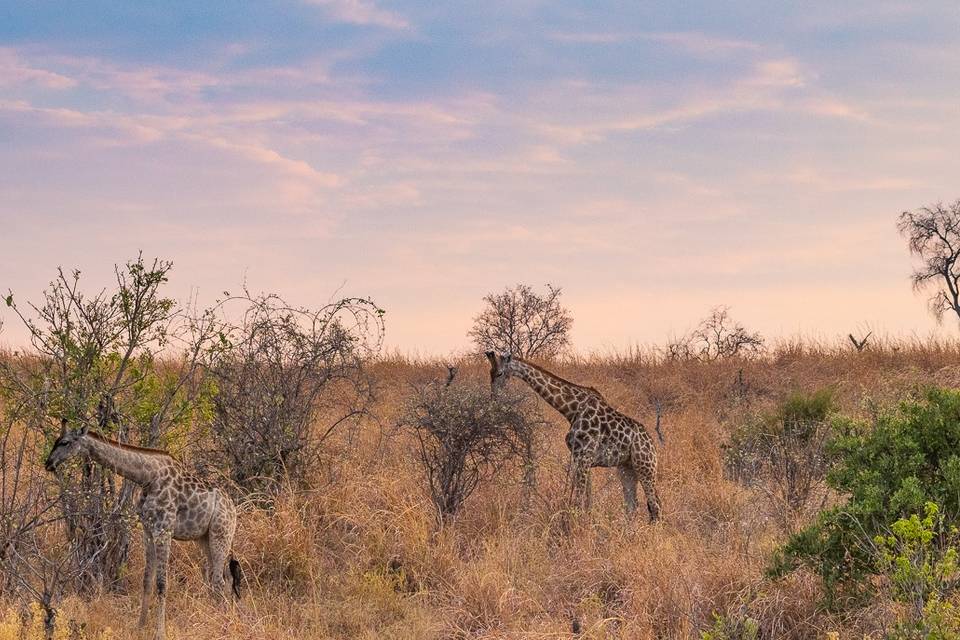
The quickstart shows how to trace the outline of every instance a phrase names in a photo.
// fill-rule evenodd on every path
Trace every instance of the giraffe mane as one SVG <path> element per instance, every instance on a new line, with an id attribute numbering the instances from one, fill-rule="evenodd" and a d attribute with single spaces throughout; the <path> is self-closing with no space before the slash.
<path id="1" fill-rule="evenodd" d="M 605 401 L 605 399 L 600 391 L 593 387 L 572 382 L 541 366 L 522 358 L 517 357 L 516 359 L 533 368 L 568 385 L 589 391 L 597 395 L 600 399 Z"/>
<path id="2" fill-rule="evenodd" d="M 152 455 L 164 456 L 174 460 L 173 456 L 168 452 L 163 450 L 138 446 L 119 442 L 94 431 L 88 431 L 87 435 L 97 440 L 117 447 L 125 450 Z"/>

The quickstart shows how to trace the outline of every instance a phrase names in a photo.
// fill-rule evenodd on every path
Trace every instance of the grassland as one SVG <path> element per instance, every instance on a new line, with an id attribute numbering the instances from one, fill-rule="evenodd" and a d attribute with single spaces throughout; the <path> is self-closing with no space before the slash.
<path id="1" fill-rule="evenodd" d="M 656 525 L 625 522 L 619 485 L 612 470 L 593 471 L 593 512 L 571 524 L 564 518 L 566 458 L 563 419 L 541 404 L 550 423 L 539 439 L 536 495 L 524 503 L 518 469 L 481 486 L 455 521 L 439 528 L 424 488 L 412 443 L 392 428 L 413 383 L 445 376 L 443 363 L 389 356 L 372 365 L 379 385 L 373 416 L 354 430 L 341 432 L 312 473 L 308 488 L 286 487 L 269 510 L 243 504 L 235 549 L 246 573 L 246 594 L 238 606 L 223 610 L 206 594 L 200 551 L 188 543 L 174 545 L 167 626 L 172 637 L 197 639 L 236 638 L 569 638 L 575 621 L 585 638 L 689 638 L 712 626 L 714 614 L 753 617 L 766 637 L 811 638 L 835 631 L 860 637 L 878 630 L 898 613 L 893 603 L 879 602 L 851 614 L 830 614 L 819 608 L 820 588 L 816 577 L 801 572 L 774 583 L 762 575 L 770 553 L 786 536 L 763 489 L 743 487 L 725 478 L 722 447 L 730 433 L 749 413 L 771 407 L 792 391 L 833 387 L 842 412 L 861 416 L 930 384 L 960 385 L 960 343 L 888 340 L 858 353 L 849 348 L 801 341 L 782 343 L 756 361 L 662 362 L 644 353 L 574 358 L 551 364 L 564 377 L 597 387 L 616 406 L 652 425 L 651 394 L 664 401 L 664 443 L 659 470 L 664 519 Z M 91 639 L 106 632 L 117 638 L 150 637 L 136 629 L 141 568 L 140 550 L 135 548 L 123 590 L 87 599 L 67 598 L 60 613 Z M 461 361 L 461 379 L 482 379 L 486 370 L 478 358 Z M 0 611 L 18 606 L 0 595 Z"/>

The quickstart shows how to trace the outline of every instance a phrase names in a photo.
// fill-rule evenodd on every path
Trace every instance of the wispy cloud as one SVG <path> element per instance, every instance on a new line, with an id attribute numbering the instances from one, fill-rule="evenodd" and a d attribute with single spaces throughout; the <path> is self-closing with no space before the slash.
<path id="1" fill-rule="evenodd" d="M 698 32 L 662 32 L 641 34 L 643 39 L 667 44 L 688 52 L 703 55 L 730 52 L 756 52 L 761 50 L 761 46 L 757 43 L 745 40 L 714 36 Z"/>
<path id="2" fill-rule="evenodd" d="M 775 114 L 793 113 L 811 117 L 877 123 L 866 107 L 853 104 L 821 87 L 817 81 L 817 74 L 794 58 L 773 58 L 760 60 L 746 67 L 739 76 L 719 82 L 708 79 L 698 84 L 656 86 L 585 83 L 563 83 L 543 92 L 550 98 L 538 102 L 536 117 L 528 125 L 547 139 L 562 145 L 596 144 L 622 133 L 661 130 L 685 126 L 724 114 L 770 113 Z M 554 110 L 553 104 L 563 106 Z"/>
<path id="3" fill-rule="evenodd" d="M 742 52 L 756 52 L 761 50 L 761 46 L 757 43 L 749 41 L 712 35 L 697 31 L 667 32 L 583 31 L 555 31 L 548 34 L 548 38 L 556 42 L 578 45 L 610 45 L 641 41 L 660 43 L 673 49 L 696 55 L 711 55 Z"/>
<path id="4" fill-rule="evenodd" d="M 353 24 L 371 26 L 377 26 L 392 29 L 406 29 L 410 26 L 407 20 L 398 14 L 379 8 L 371 0 L 304 0 L 309 4 L 323 7 L 329 17 L 337 21 Z"/>
<path id="5" fill-rule="evenodd" d="M 44 88 L 61 90 L 70 88 L 78 84 L 73 79 L 52 71 L 33 66 L 24 61 L 15 49 L 7 47 L 0 47 L 0 86 L 29 85 L 36 85 Z"/>
<path id="6" fill-rule="evenodd" d="M 759 173 L 754 175 L 754 179 L 761 183 L 774 184 L 790 184 L 815 189 L 820 192 L 888 191 L 901 191 L 914 190 L 924 186 L 922 182 L 915 179 L 901 176 L 866 175 L 856 172 L 828 172 L 812 167 L 798 167 L 773 174 L 769 173 Z"/>

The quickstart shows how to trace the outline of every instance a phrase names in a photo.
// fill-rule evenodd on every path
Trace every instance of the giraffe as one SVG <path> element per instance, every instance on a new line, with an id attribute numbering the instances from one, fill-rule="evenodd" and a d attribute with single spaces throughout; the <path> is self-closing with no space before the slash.
<path id="1" fill-rule="evenodd" d="M 163 640 L 165 636 L 165 609 L 167 578 L 171 540 L 196 540 L 204 550 L 208 561 L 207 577 L 216 595 L 222 599 L 227 572 L 231 573 L 233 593 L 239 599 L 240 567 L 231 552 L 237 517 L 236 508 L 231 498 L 222 489 L 209 487 L 188 473 L 174 458 L 164 451 L 133 446 L 117 442 L 83 426 L 78 429 L 67 429 L 67 420 L 62 419 L 60 434 L 45 462 L 45 468 L 52 473 L 66 460 L 75 456 L 83 456 L 101 464 L 140 486 L 139 516 L 143 527 L 145 562 L 139 627 L 146 626 L 152 584 L 155 576 L 158 607 L 155 640 Z"/>
<path id="2" fill-rule="evenodd" d="M 637 507 L 636 491 L 638 480 L 645 492 L 650 522 L 658 521 L 660 511 L 660 503 L 656 488 L 656 452 L 653 441 L 642 424 L 611 407 L 597 389 L 572 383 L 520 357 L 488 351 L 486 355 L 491 364 L 491 387 L 494 392 L 513 375 L 525 382 L 549 404 L 564 416 L 571 425 L 565 439 L 572 459 L 572 490 L 579 505 L 590 508 L 589 476 L 591 467 L 617 467 L 622 486 L 627 516 L 632 519 Z"/>

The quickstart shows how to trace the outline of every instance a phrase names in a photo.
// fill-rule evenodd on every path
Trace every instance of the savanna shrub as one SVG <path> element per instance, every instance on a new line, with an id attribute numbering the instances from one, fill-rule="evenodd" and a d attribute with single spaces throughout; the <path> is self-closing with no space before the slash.
<path id="1" fill-rule="evenodd" d="M 797 393 L 789 397 L 774 411 L 755 415 L 734 431 L 725 449 L 724 460 L 728 476 L 746 485 L 760 488 L 767 496 L 777 518 L 785 529 L 792 530 L 796 521 L 805 514 L 816 498 L 823 496 L 825 491 L 824 478 L 830 461 L 825 447 L 830 431 L 829 417 L 836 410 L 832 390 L 825 389 L 809 394 Z"/>
<path id="2" fill-rule="evenodd" d="M 533 463 L 533 441 L 535 428 L 543 423 L 529 395 L 508 389 L 492 395 L 489 385 L 471 381 L 464 384 L 429 384 L 419 390 L 410 398 L 397 426 L 415 437 L 418 445 L 417 457 L 424 471 L 431 499 L 441 520 L 455 515 L 480 482 L 491 477 L 513 460 L 521 460 L 525 470 L 525 482 L 532 483 Z"/>
<path id="3" fill-rule="evenodd" d="M 760 631 L 759 624 L 754 619 L 744 616 L 731 617 L 714 614 L 714 624 L 710 629 L 701 632 L 701 640 L 758 640 Z"/>
<path id="4" fill-rule="evenodd" d="M 316 309 L 291 306 L 276 294 L 245 295 L 230 300 L 246 307 L 238 324 L 224 329 L 226 346 L 211 371 L 217 387 L 211 419 L 211 456 L 236 485 L 249 494 L 265 497 L 276 495 L 284 479 L 302 485 L 330 435 L 365 414 L 372 398 L 373 382 L 364 364 L 379 351 L 384 331 L 382 310 L 368 299 L 345 298 Z"/>
<path id="5" fill-rule="evenodd" d="M 775 554 L 770 570 L 771 575 L 782 575 L 802 565 L 816 572 L 823 580 L 828 606 L 835 607 L 850 604 L 870 594 L 872 587 L 868 578 L 878 574 L 874 537 L 885 534 L 889 523 L 922 511 L 927 502 L 933 502 L 954 519 L 960 511 L 960 390 L 930 389 L 920 400 L 906 400 L 894 409 L 877 414 L 872 422 L 843 418 L 834 420 L 834 432 L 827 449 L 835 458 L 827 477 L 827 485 L 848 498 L 845 503 L 822 512 L 814 524 L 794 535 Z"/>
<path id="6" fill-rule="evenodd" d="M 889 594 L 896 600 L 908 605 L 907 617 L 899 622 L 887 637 L 891 640 L 943 640 L 960 638 L 960 611 L 948 599 L 960 575 L 957 544 L 960 540 L 960 530 L 955 526 L 946 524 L 944 515 L 935 503 L 927 502 L 924 508 L 924 516 L 915 513 L 908 518 L 902 518 L 893 523 L 888 534 L 875 536 L 878 571 L 887 578 Z"/>

